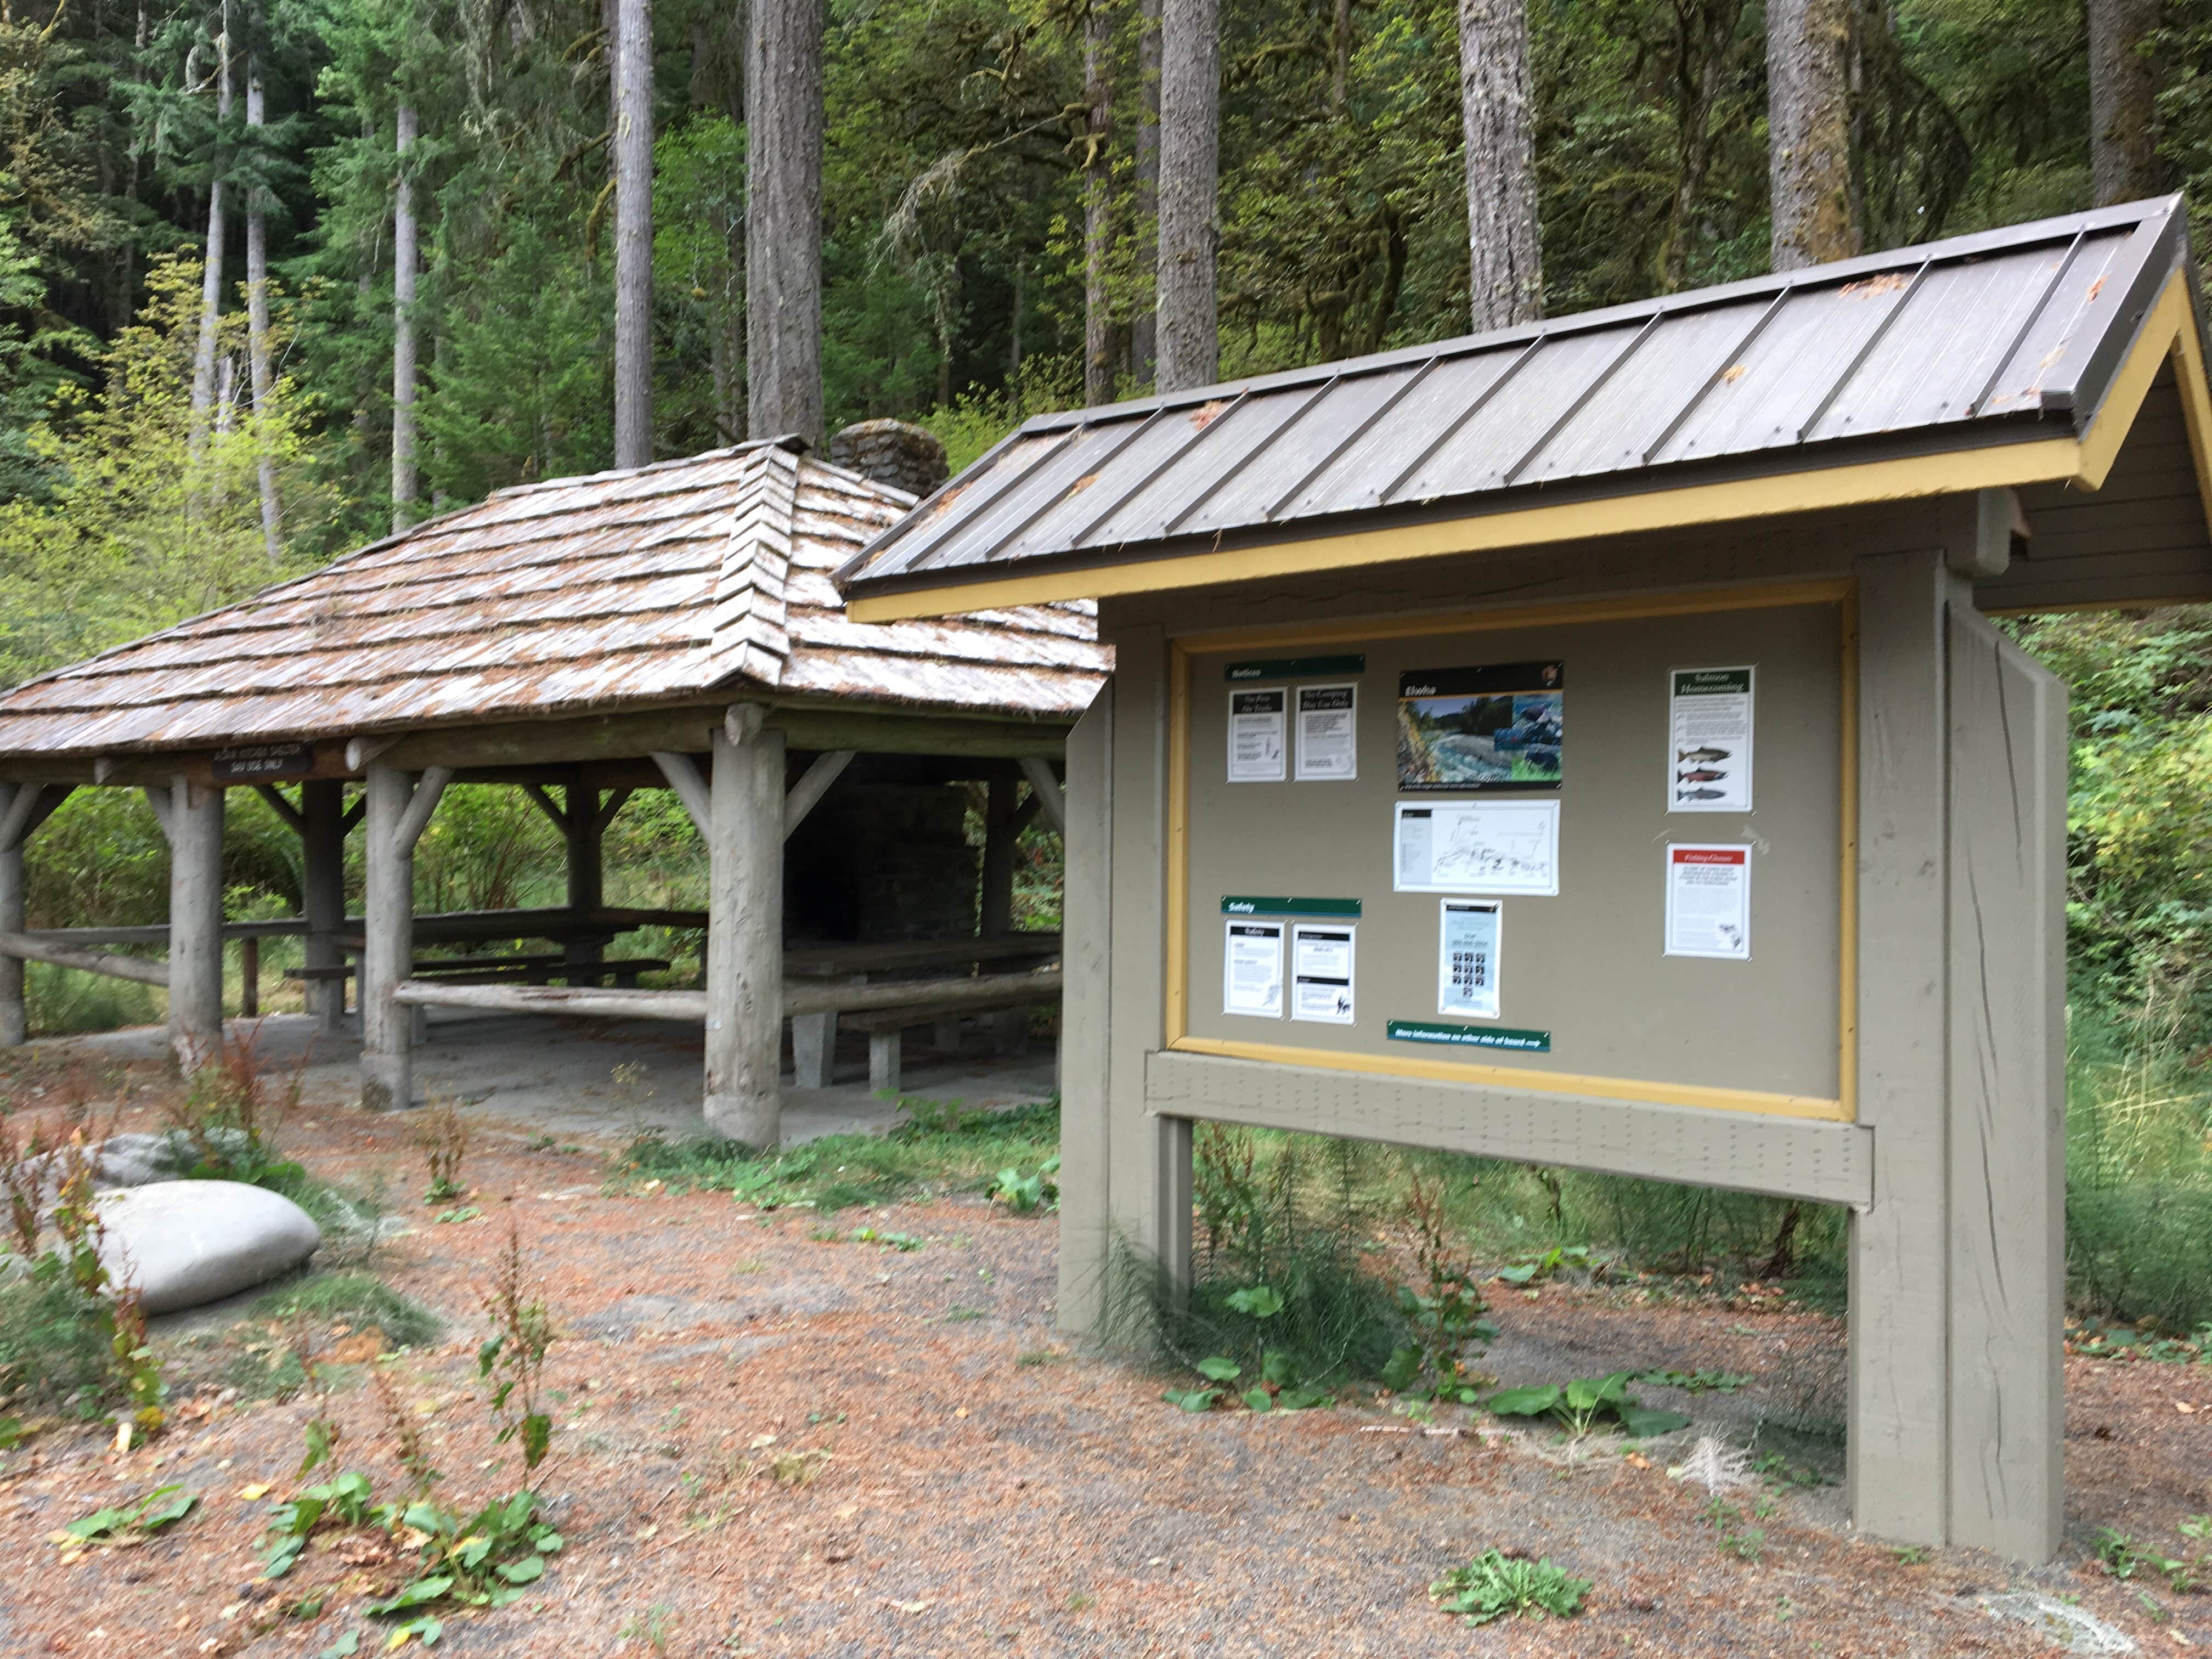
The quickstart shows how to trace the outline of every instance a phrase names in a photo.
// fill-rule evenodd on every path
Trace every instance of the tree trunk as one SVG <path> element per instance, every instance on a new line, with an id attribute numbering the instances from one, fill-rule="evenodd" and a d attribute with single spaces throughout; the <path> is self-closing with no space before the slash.
<path id="1" fill-rule="evenodd" d="M 615 463 L 617 467 L 641 466 L 652 461 L 652 301 L 653 133 L 652 19 L 650 0 L 617 0 L 614 49 L 615 118 L 613 127 L 616 234 L 615 365 Z"/>
<path id="2" fill-rule="evenodd" d="M 1330 107 L 1334 113 L 1341 114 L 1346 107 L 1348 94 L 1348 78 L 1352 30 L 1352 0 L 1335 0 L 1334 15 Z"/>
<path id="3" fill-rule="evenodd" d="M 1085 400 L 1087 405 L 1103 404 L 1113 400 L 1115 380 L 1109 276 L 1112 242 L 1109 143 L 1111 123 L 1111 15 L 1103 0 L 1092 0 L 1085 20 L 1085 60 L 1087 148 L 1085 167 Z"/>
<path id="4" fill-rule="evenodd" d="M 412 522 L 418 487 L 416 458 L 416 402 L 417 362 L 415 311 L 418 258 L 417 230 L 409 158 L 417 131 L 416 112 L 411 105 L 401 104 L 397 112 L 396 142 L 397 163 L 394 217 L 394 316 L 392 463 L 392 528 L 397 532 Z"/>
<path id="5" fill-rule="evenodd" d="M 267 447 L 267 434 L 261 425 L 271 415 L 271 386 L 265 206 L 259 189 L 251 191 L 246 203 L 246 279 L 249 321 L 248 355 L 252 408 L 257 424 L 256 438 L 261 520 L 266 555 L 272 566 L 281 562 L 280 512 L 276 487 L 274 460 Z M 258 134 L 265 124 L 265 100 L 258 53 L 250 53 L 247 63 L 246 121 L 249 131 Z M 260 20 L 257 9 L 251 21 L 258 40 Z"/>
<path id="6" fill-rule="evenodd" d="M 1479 332 L 1530 320 L 1542 316 L 1543 290 L 1534 147 L 1527 15 L 1522 0 L 1460 0 L 1459 18 L 1464 161 L 1468 222 L 1471 313 L 1473 327 Z"/>
<path id="7" fill-rule="evenodd" d="M 1157 309 L 1158 390 L 1169 393 L 1211 384 L 1219 374 L 1217 291 L 1219 76 L 1218 0 L 1163 0 L 1161 41 L 1158 265 Z"/>
<path id="8" fill-rule="evenodd" d="M 233 100 L 227 1 L 220 14 L 222 31 L 217 40 L 217 132 L 208 200 L 208 230 L 204 268 L 201 314 L 191 397 L 189 451 L 195 464 L 204 454 L 216 387 L 216 365 L 222 296 L 225 233 L 225 165 L 222 136 L 231 112 Z"/>
<path id="9" fill-rule="evenodd" d="M 795 433 L 818 445 L 823 439 L 823 396 L 821 362 L 823 163 L 823 0 L 753 0 L 748 34 L 744 76 L 748 109 L 746 240 L 749 430 L 757 438 Z"/>
<path id="10" fill-rule="evenodd" d="M 2155 100 L 2160 79 L 2155 62 L 2142 50 L 2159 21 L 2158 0 L 2089 0 L 2093 187 L 2097 205 L 2109 205 L 2154 195 L 2159 187 Z"/>
<path id="11" fill-rule="evenodd" d="M 1141 0 L 1136 57 L 1140 96 L 1139 123 L 1134 146 L 1134 173 L 1132 207 L 1137 268 L 1149 275 L 1157 265 L 1159 157 L 1161 0 Z M 1140 386 L 1152 383 L 1156 374 L 1156 319 L 1153 306 L 1139 304 L 1130 323 L 1131 378 Z"/>
<path id="12" fill-rule="evenodd" d="M 1767 13 L 1771 267 L 1783 271 L 1850 257 L 1860 251 L 1858 230 L 1850 210 L 1848 68 L 1850 0 L 1771 0 Z"/>

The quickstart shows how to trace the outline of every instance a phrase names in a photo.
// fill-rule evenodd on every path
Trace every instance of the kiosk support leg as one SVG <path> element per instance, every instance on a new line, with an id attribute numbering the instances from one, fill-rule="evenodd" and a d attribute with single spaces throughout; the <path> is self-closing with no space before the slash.
<path id="1" fill-rule="evenodd" d="M 1873 1204 L 1850 1221 L 1849 1479 L 1853 1521 L 1864 1532 L 1911 1541 L 1984 1547 L 2031 1561 L 2046 1559 L 2060 1543 L 2063 1399 L 2058 1379 L 2063 1249 L 2063 930 L 2064 695 L 2055 681 L 1974 613 L 1967 585 L 1948 574 L 1941 550 L 1868 559 L 1859 563 L 1856 1117 L 1875 1132 Z"/>

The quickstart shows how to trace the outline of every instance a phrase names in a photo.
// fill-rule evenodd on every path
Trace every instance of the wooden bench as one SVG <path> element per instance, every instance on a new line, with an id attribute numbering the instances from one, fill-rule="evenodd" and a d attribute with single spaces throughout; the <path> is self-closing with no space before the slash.
<path id="1" fill-rule="evenodd" d="M 665 971 L 672 964 L 665 958 L 626 958 L 573 963 L 559 953 L 422 959 L 412 963 L 409 977 L 465 983 L 494 983 L 519 979 L 529 983 L 546 983 L 555 980 L 601 981 L 611 975 L 617 986 L 634 989 L 643 972 Z M 350 962 L 336 966 L 289 969 L 284 979 L 301 982 L 342 981 L 358 974 L 357 963 Z"/>
<path id="2" fill-rule="evenodd" d="M 927 1000 L 929 983 L 916 983 L 917 1001 L 909 1006 L 842 1014 L 837 1018 L 842 1026 L 866 1032 L 869 1041 L 869 1088 L 872 1093 L 897 1092 L 901 1086 L 902 1034 L 912 1027 L 977 1013 L 996 1014 L 994 1033 L 994 1052 L 1003 1056 L 1017 1056 L 1027 1051 L 1029 1010 L 1041 1004 L 1060 1002 L 1057 986 L 1039 993 L 1017 993 L 994 1001 L 950 1003 Z"/>

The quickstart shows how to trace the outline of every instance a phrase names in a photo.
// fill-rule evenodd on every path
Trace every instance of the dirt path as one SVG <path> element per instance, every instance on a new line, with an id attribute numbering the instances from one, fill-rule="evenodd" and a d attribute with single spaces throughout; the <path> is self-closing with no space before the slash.
<path id="1" fill-rule="evenodd" d="M 504 1490 L 473 1365 L 477 1296 L 512 1220 L 567 1334 L 550 1359 L 559 1426 L 547 1488 L 568 1546 L 532 1595 L 491 1615 L 449 1620 L 441 1650 L 484 1655 L 1747 1655 L 1893 1656 L 2051 1652 L 2025 1626 L 1990 1617 L 1976 1596 L 2021 1587 L 2073 1597 L 2156 1654 L 2212 1642 L 2212 1597 L 2154 1596 L 2180 1623 L 2157 1622 L 2130 1585 L 2069 1565 L 2029 1572 L 1963 1552 L 1911 1564 L 1839 1528 L 1835 1490 L 1780 1491 L 1756 1561 L 1719 1549 L 1702 1492 L 1611 1455 L 1568 1467 L 1546 1437 L 1502 1433 L 1477 1414 L 1442 1412 L 1434 1435 L 1376 1405 L 1285 1416 L 1185 1415 L 1159 1402 L 1160 1378 L 1074 1352 L 1054 1328 L 1054 1225 L 963 1200 L 872 1212 L 759 1214 L 719 1194 L 602 1196 L 597 1156 L 524 1150 L 520 1135 L 473 1158 L 482 1220 L 417 1228 L 381 1251 L 375 1271 L 452 1320 L 445 1346 L 388 1364 L 456 1505 Z M 58 1431 L 9 1456 L 0 1493 L 0 1655 L 313 1655 L 362 1622 L 350 1610 L 398 1579 L 367 1537 L 318 1543 L 281 1584 L 256 1584 L 265 1504 L 237 1494 L 268 1482 L 281 1497 L 300 1457 L 307 1402 L 216 1404 L 213 1387 L 176 1401 L 178 1425 L 150 1449 L 118 1458 L 95 1435 Z M 2073 1563 L 2099 1526 L 2165 1537 L 2183 1516 L 2212 1508 L 2212 1368 L 2069 1361 Z M 1596 1309 L 1553 1290 L 1504 1300 L 1500 1356 L 1762 1370 L 1791 1345 L 1841 1339 L 1812 1317 L 1702 1308 Z M 1425 1587 L 1443 1570 L 1491 1546 L 1551 1557 L 1596 1585 L 1581 1619 L 1468 1629 L 1431 1610 Z M 60 1565 L 48 1534 L 94 1508 L 173 1480 L 203 1495 L 201 1510 L 153 1542 Z M 416 1174 L 402 1124 L 326 1109 L 287 1136 L 295 1154 L 335 1179 Z M 369 1390 L 341 1395 L 342 1461 L 398 1486 Z M 811 1480 L 794 1488 L 756 1471 L 770 1455 L 820 1451 Z M 919 1249 L 816 1239 L 831 1226 L 914 1235 Z M 291 1620 L 282 1608 L 327 1589 L 319 1617 Z M 1727 1414 L 1704 1395 L 1691 1407 L 1709 1421 Z"/>

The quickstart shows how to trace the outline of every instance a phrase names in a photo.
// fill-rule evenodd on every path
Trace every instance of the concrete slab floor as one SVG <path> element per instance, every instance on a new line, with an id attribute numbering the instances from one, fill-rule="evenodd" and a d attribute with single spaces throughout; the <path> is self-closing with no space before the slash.
<path id="1" fill-rule="evenodd" d="M 479 1016 L 433 1010 L 428 1042 L 416 1049 L 416 1089 L 429 1098 L 454 1100 L 470 1113 L 532 1133 L 619 1145 L 649 1126 L 678 1140 L 706 1133 L 701 1110 L 703 1032 L 673 1023 L 518 1016 Z M 1042 1041 L 1026 1056 L 1001 1059 L 980 1052 L 983 1035 L 971 1031 L 961 1054 L 940 1054 L 909 1040 L 902 1069 L 906 1095 L 999 1111 L 1044 1100 L 1054 1089 L 1053 1054 Z M 265 1069 L 286 1075 L 306 1060 L 303 1103 L 328 1107 L 358 1097 L 358 1039 L 320 1036 L 305 1015 L 272 1015 L 258 1021 L 233 1019 L 226 1025 L 229 1041 L 252 1041 Z M 881 1131 L 898 1121 L 897 1105 L 867 1091 L 865 1035 L 850 1034 L 841 1042 L 837 1071 L 847 1079 L 824 1090 L 784 1086 L 784 1139 L 793 1145 L 828 1134 Z M 30 1047 L 46 1054 L 119 1063 L 160 1062 L 167 1053 L 164 1029 L 151 1026 L 38 1041 Z"/>

